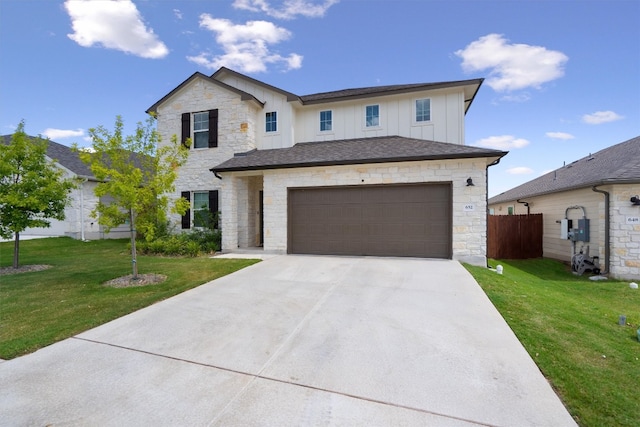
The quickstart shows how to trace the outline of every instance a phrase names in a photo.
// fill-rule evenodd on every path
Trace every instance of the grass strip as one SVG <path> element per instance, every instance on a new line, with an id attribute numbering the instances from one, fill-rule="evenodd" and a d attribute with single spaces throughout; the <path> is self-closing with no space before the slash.
<path id="1" fill-rule="evenodd" d="M 487 268 L 465 266 L 476 279 L 560 397 L 569 411 L 580 426 L 640 426 L 640 400 L 637 395 L 640 382 L 640 345 L 636 332 L 640 323 L 640 291 L 629 288 L 629 282 L 617 281 L 592 281 L 586 276 L 574 276 L 562 262 L 545 259 L 529 260 L 490 260 L 492 266 L 502 265 L 504 269 L 502 276 Z M 618 324 L 620 314 L 626 316 L 626 324 L 622 326 Z"/>
<path id="2" fill-rule="evenodd" d="M 182 258 L 147 256 L 138 256 L 139 274 L 154 273 L 166 275 L 168 279 L 161 284 L 137 287 L 113 288 L 101 285 L 106 281 L 131 274 L 131 259 L 126 240 L 103 240 L 83 242 L 69 238 L 48 238 L 21 241 L 20 265 L 46 264 L 52 266 L 48 270 L 0 276 L 0 359 L 9 359 L 29 353 L 190 289 L 253 264 L 258 260 L 234 259 L 212 259 L 208 257 Z M 0 246 L 0 267 L 11 266 L 13 252 L 13 242 L 2 242 Z"/>

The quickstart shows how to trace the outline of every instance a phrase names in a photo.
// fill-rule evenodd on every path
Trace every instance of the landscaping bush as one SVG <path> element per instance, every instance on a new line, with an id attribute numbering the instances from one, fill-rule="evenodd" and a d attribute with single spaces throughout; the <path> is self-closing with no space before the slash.
<path id="1" fill-rule="evenodd" d="M 221 234 L 219 230 L 211 229 L 198 229 L 188 232 L 160 237 L 150 242 L 143 241 L 137 242 L 137 249 L 142 254 L 151 254 L 171 256 L 183 256 L 196 257 L 203 253 L 214 253 L 220 250 L 221 244 Z"/>

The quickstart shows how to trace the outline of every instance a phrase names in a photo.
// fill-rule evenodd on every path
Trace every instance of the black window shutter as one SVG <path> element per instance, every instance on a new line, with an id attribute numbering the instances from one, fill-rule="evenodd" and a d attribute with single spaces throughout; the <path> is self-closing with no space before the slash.
<path id="1" fill-rule="evenodd" d="M 214 191 L 209 191 L 209 209 L 212 215 L 214 215 L 214 218 L 217 218 L 218 213 L 219 209 L 218 196 L 218 190 L 212 190 Z M 216 223 L 214 227 L 216 230 L 218 227 L 218 223 Z"/>
<path id="2" fill-rule="evenodd" d="M 208 148 L 218 147 L 218 108 L 213 110 L 209 110 L 209 135 Z"/>
<path id="3" fill-rule="evenodd" d="M 190 227 L 190 209 L 188 209 L 182 217 L 182 229 L 189 229 Z M 181 196 L 190 202 L 190 192 L 188 191 L 183 191 L 182 193 L 181 191 Z"/>
<path id="4" fill-rule="evenodd" d="M 190 148 L 190 147 L 187 143 L 187 139 L 190 138 L 191 130 L 190 120 L 191 114 L 189 113 L 183 113 L 182 116 L 182 123 L 181 142 L 186 148 Z"/>

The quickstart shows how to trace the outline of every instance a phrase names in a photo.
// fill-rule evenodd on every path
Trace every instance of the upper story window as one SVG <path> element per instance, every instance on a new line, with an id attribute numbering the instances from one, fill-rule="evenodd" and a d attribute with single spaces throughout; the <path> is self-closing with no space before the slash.
<path id="1" fill-rule="evenodd" d="M 325 131 L 332 131 L 332 113 L 331 109 L 326 111 L 321 111 L 320 114 L 320 131 L 324 132 Z"/>
<path id="2" fill-rule="evenodd" d="M 218 146 L 218 109 L 214 109 L 208 111 L 192 113 L 183 113 L 181 117 L 181 142 L 187 148 L 212 148 Z"/>
<path id="3" fill-rule="evenodd" d="M 370 105 L 366 107 L 366 111 L 365 115 L 366 115 L 365 119 L 366 127 L 376 127 L 380 125 L 379 105 Z"/>
<path id="4" fill-rule="evenodd" d="M 265 131 L 268 132 L 277 132 L 277 112 L 267 112 L 265 118 Z"/>
<path id="5" fill-rule="evenodd" d="M 415 103 L 415 122 L 426 122 L 431 120 L 430 111 L 430 99 L 418 99 Z"/>
<path id="6" fill-rule="evenodd" d="M 208 112 L 193 113 L 193 130 L 194 148 L 207 148 L 209 139 L 209 116 Z"/>

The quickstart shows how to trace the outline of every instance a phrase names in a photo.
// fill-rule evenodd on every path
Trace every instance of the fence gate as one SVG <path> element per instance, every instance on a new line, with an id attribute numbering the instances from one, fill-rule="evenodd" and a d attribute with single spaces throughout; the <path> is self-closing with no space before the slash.
<path id="1" fill-rule="evenodd" d="M 543 251 L 543 214 L 531 214 L 529 215 L 488 215 L 487 242 L 487 257 L 497 259 L 525 259 L 542 257 Z"/>

